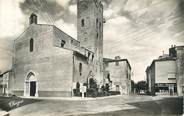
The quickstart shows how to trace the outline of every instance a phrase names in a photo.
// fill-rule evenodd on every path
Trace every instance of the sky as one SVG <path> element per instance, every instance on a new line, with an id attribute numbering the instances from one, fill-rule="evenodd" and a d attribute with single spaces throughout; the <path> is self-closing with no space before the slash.
<path id="1" fill-rule="evenodd" d="M 104 18 L 106 19 L 106 23 L 104 25 L 104 57 L 109 58 L 113 58 L 117 56 L 128 59 L 132 67 L 133 74 L 132 78 L 135 82 L 146 79 L 145 71 L 147 66 L 151 64 L 152 60 L 157 58 L 164 53 L 168 53 L 168 49 L 173 45 L 184 45 L 184 0 L 102 0 L 104 7 Z M 12 65 L 13 52 L 13 40 L 17 38 L 29 25 L 28 19 L 31 13 L 35 12 L 38 16 L 38 23 L 43 24 L 53 24 L 62 30 L 76 39 L 77 37 L 77 31 L 76 27 L 77 19 L 77 13 L 76 0 L 0 0 L 0 71 L 4 72 L 11 69 Z"/>

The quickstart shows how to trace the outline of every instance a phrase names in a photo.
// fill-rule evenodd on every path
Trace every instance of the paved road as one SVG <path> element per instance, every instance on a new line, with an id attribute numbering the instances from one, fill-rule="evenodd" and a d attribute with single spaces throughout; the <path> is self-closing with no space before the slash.
<path id="1" fill-rule="evenodd" d="M 91 114 L 82 115 L 85 116 L 177 116 L 182 115 L 182 99 L 181 97 L 179 98 L 165 98 L 160 100 L 150 101 L 139 102 L 131 103 L 127 103 L 129 104 L 138 107 L 135 109 L 121 110 L 117 111 L 101 113 Z"/>
<path id="2" fill-rule="evenodd" d="M 182 98 L 168 98 L 160 99 L 160 97 L 140 96 L 118 96 L 116 97 L 112 97 L 103 99 L 87 100 L 79 100 L 81 101 L 73 100 L 44 100 L 40 102 L 38 102 L 10 111 L 10 116 L 58 116 L 69 115 L 82 116 L 80 115 L 87 116 L 125 116 L 152 115 L 159 115 L 163 114 L 167 115 L 169 114 L 176 115 L 180 113 L 180 109 L 182 109 Z"/>

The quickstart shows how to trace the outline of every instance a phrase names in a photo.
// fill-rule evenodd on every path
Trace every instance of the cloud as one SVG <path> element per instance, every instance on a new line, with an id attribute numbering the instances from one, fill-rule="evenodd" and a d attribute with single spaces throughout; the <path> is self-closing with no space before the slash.
<path id="1" fill-rule="evenodd" d="M 173 44 L 178 44 L 176 45 L 182 44 L 184 39 L 183 36 L 184 35 L 183 30 L 184 30 L 183 26 L 184 22 L 181 21 L 182 13 L 178 12 L 179 8 L 180 2 L 167 0 L 166 1 L 156 0 L 157 1 L 149 0 L 139 0 L 141 1 L 132 0 L 124 1 L 116 0 L 111 2 L 111 3 L 105 12 L 105 15 L 108 19 L 104 29 L 104 50 L 105 56 L 113 58 L 114 56 L 119 55 L 126 58 L 130 61 L 133 68 L 134 76 L 134 80 L 136 81 L 144 79 L 146 67 L 150 64 L 152 60 L 158 58 L 158 56 L 162 54 L 162 50 L 166 52 L 164 53 L 168 53 L 168 48 Z M 114 5 L 117 4 L 117 6 Z"/>
<path id="2" fill-rule="evenodd" d="M 75 11 L 74 10 L 76 9 L 74 3 L 72 6 L 72 0 L 26 0 L 22 3 L 20 3 L 20 7 L 24 15 L 29 15 L 33 12 L 34 12 L 40 17 L 40 21 L 41 20 L 48 23 L 53 24 L 57 21 L 61 19 L 68 23 L 72 23 L 73 20 L 76 15 Z"/>
<path id="3" fill-rule="evenodd" d="M 58 2 L 54 0 L 26 0 L 22 3 L 20 3 L 20 7 L 22 11 L 25 15 L 30 15 L 32 12 L 36 12 L 35 13 L 40 15 L 42 18 L 46 20 L 46 18 L 52 18 L 53 21 L 60 19 L 60 17 L 62 17 L 65 13 L 67 8 L 67 4 L 64 2 Z M 62 0 L 64 1 L 66 0 Z"/>
<path id="4" fill-rule="evenodd" d="M 11 69 L 12 64 L 12 60 L 13 52 L 12 54 L 13 46 L 12 48 L 13 44 L 12 38 L 6 38 L 2 39 L 1 37 L 0 42 L 0 55 L 1 53 L 0 58 L 0 72 L 4 72 Z"/>
<path id="5" fill-rule="evenodd" d="M 76 16 L 77 16 L 77 5 L 70 5 L 69 7 L 69 11 Z"/>
<path id="6" fill-rule="evenodd" d="M 0 3 L 0 55 L 0 71 L 3 72 L 4 72 L 11 69 L 12 63 L 12 59 L 13 55 L 12 50 L 13 52 L 13 40 L 20 34 L 24 31 L 25 27 L 24 28 L 25 17 L 22 13 L 20 8 L 19 7 L 19 3 L 21 3 L 24 1 L 22 0 L 1 0 Z"/>
<path id="7" fill-rule="evenodd" d="M 128 23 L 130 21 L 125 17 L 120 16 L 109 20 L 108 23 L 114 24 L 115 25 L 119 25 L 124 23 Z"/>
<path id="8" fill-rule="evenodd" d="M 61 19 L 56 22 L 55 23 L 56 27 L 60 28 L 62 30 L 69 35 L 76 39 L 77 39 L 77 30 L 75 24 L 67 23 L 66 23 Z"/>
<path id="9" fill-rule="evenodd" d="M 28 19 L 31 13 L 35 12 L 38 16 L 38 21 L 39 23 L 50 24 L 54 24 L 59 27 L 72 36 L 76 38 L 76 23 L 77 21 L 72 19 L 76 19 L 76 12 L 75 14 L 76 7 L 76 3 L 71 0 L 1 0 L 0 3 L 0 51 L 1 55 L 0 60 L 0 70 L 3 71 L 9 70 L 11 66 L 12 62 L 12 57 L 13 57 L 12 53 L 12 49 L 8 51 L 8 48 L 12 48 L 13 44 L 13 40 L 17 38 L 29 25 Z M 11 43 L 10 45 L 7 43 Z"/>
<path id="10" fill-rule="evenodd" d="M 10 37 L 18 34 L 20 33 L 22 33 L 20 32 L 24 30 L 23 22 L 24 24 L 24 16 L 21 12 L 21 9 L 19 7 L 19 3 L 17 2 L 22 2 L 22 0 L 6 0 L 2 1 L 2 0 L 0 2 L 0 26 L 1 24 L 0 29 L 0 38 Z"/>

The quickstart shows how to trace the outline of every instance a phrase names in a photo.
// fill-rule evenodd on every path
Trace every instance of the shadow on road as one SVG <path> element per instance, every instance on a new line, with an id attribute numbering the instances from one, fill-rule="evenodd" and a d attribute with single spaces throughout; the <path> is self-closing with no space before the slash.
<path id="1" fill-rule="evenodd" d="M 137 109 L 123 110 L 119 111 L 109 112 L 94 114 L 87 114 L 82 116 L 167 116 L 169 115 L 174 116 L 172 115 L 177 116 L 182 114 L 182 108 L 183 106 L 182 101 L 183 101 L 182 97 L 173 98 L 165 98 L 161 100 L 152 101 L 138 102 L 133 103 L 129 103 L 127 104 L 132 105 L 137 107 Z"/>

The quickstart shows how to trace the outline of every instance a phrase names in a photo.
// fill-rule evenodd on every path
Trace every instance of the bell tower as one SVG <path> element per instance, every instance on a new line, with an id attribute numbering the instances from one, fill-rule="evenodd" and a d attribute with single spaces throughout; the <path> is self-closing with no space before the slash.
<path id="1" fill-rule="evenodd" d="M 32 13 L 30 17 L 29 18 L 29 22 L 30 26 L 32 24 L 37 24 L 37 15 L 33 13 Z"/>
<path id="2" fill-rule="evenodd" d="M 94 72 L 97 74 L 95 75 L 98 82 L 102 82 L 100 81 L 103 80 L 103 25 L 104 21 L 103 16 L 103 6 L 101 2 L 101 0 L 77 0 L 77 38 L 80 43 L 81 47 L 83 47 L 90 50 L 90 51 L 94 52 L 95 56 L 94 57 L 94 63 L 95 67 Z"/>

